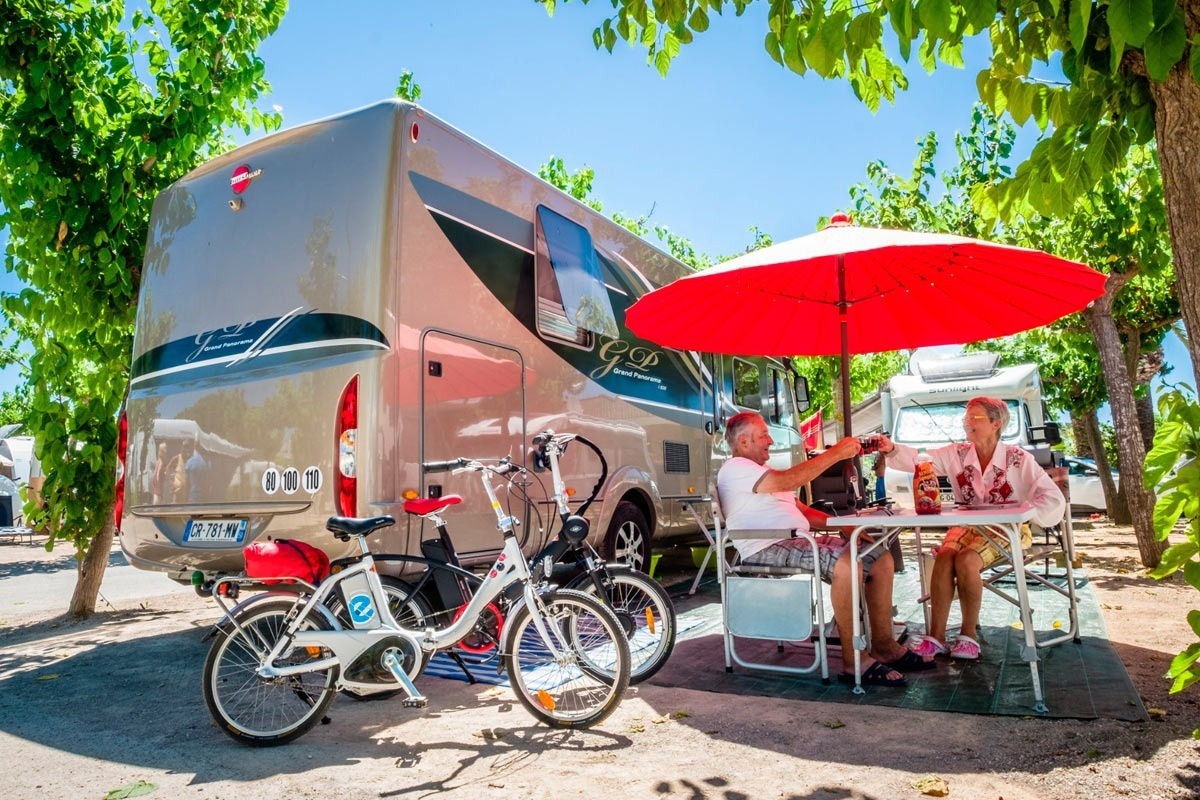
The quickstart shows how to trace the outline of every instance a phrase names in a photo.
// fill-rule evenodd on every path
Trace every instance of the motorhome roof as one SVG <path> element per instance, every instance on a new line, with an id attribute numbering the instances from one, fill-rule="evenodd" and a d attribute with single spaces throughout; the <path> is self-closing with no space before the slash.
<path id="1" fill-rule="evenodd" d="M 908 396 L 938 394 L 969 396 L 983 394 L 1005 397 L 1011 397 L 1038 383 L 1038 367 L 1032 363 L 997 369 L 994 374 L 984 377 L 928 382 L 918 375 L 899 375 L 892 378 L 890 384 L 893 402 L 902 403 Z"/>

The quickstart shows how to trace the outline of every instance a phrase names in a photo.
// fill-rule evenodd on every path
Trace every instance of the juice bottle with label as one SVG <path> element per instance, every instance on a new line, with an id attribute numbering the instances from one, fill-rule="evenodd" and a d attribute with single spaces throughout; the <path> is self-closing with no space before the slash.
<path id="1" fill-rule="evenodd" d="M 931 457 L 925 453 L 921 453 L 917 458 L 913 481 L 914 505 L 917 514 L 939 514 L 941 510 L 941 499 L 937 476 L 935 472 Z"/>

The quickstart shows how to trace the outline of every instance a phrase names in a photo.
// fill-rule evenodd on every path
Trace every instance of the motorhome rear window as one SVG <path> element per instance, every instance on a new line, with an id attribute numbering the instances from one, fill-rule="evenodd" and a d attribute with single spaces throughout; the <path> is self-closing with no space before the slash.
<path id="1" fill-rule="evenodd" d="M 537 237 L 536 270 L 538 293 L 538 328 L 544 334 L 590 347 L 589 333 L 597 333 L 615 338 L 619 335 L 614 314 L 602 276 L 599 263 L 589 232 L 578 224 L 543 206 L 537 206 Z"/>
<path id="2" fill-rule="evenodd" d="M 965 440 L 963 420 L 966 410 L 966 401 L 950 403 L 928 404 L 901 407 L 897 413 L 895 429 L 892 438 L 899 442 L 928 443 L 946 443 Z M 1014 439 L 1019 435 L 1020 429 L 1018 401 L 1006 400 L 1010 414 L 1009 423 L 1001 433 L 1001 439 Z"/>

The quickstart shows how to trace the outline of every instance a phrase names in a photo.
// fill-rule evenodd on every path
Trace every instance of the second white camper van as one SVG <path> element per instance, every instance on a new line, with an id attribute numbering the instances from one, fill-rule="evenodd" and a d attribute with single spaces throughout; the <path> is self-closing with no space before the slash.
<path id="1" fill-rule="evenodd" d="M 581 433 L 603 449 L 612 473 L 589 517 L 606 556 L 646 566 L 652 539 L 696 533 L 684 503 L 705 493 L 722 455 L 719 430 L 726 415 L 744 407 L 762 411 L 771 425 L 779 467 L 805 456 L 798 430 L 797 378 L 780 361 L 713 357 L 668 350 L 634 337 L 624 327 L 624 310 L 640 295 L 687 273 L 687 267 L 411 103 L 392 100 L 269 136 L 225 154 L 185 176 L 156 199 L 146 251 L 126 418 L 120 541 L 130 563 L 203 586 L 214 572 L 241 570 L 243 545 L 264 538 L 305 538 L 336 557 L 345 553 L 323 527 L 328 516 L 392 514 L 399 522 L 371 543 L 378 553 L 416 553 L 429 532 L 402 514 L 405 498 L 455 492 L 465 499 L 449 518 L 455 542 L 465 562 L 489 561 L 501 543 L 482 488 L 463 477 L 422 471 L 421 463 L 460 457 L 526 459 L 527 441 L 542 429 Z M 599 471 L 583 449 L 563 462 L 569 485 L 584 497 Z M 538 545 L 537 515 L 516 507 L 531 548 Z"/>

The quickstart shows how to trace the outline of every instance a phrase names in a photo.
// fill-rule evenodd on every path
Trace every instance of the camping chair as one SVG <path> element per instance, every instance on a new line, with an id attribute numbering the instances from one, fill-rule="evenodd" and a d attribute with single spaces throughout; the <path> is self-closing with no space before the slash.
<path id="1" fill-rule="evenodd" d="M 34 530 L 23 525 L 23 515 L 15 511 L 20 508 L 16 486 L 9 480 L 0 476 L 0 540 L 11 540 L 15 542 L 25 541 L 33 544 Z"/>
<path id="2" fill-rule="evenodd" d="M 730 564 L 724 556 L 727 546 L 735 539 L 801 537 L 814 549 L 814 564 L 818 564 L 815 539 L 809 533 L 792 530 L 749 530 L 729 531 L 725 526 L 716 491 L 711 495 L 718 573 L 722 599 L 722 633 L 724 642 L 726 672 L 732 672 L 734 663 L 749 669 L 792 674 L 808 674 L 820 669 L 823 681 L 829 681 L 823 587 L 819 573 L 792 567 L 760 566 L 740 563 L 736 556 Z M 815 624 L 817 637 L 812 661 L 803 667 L 750 661 L 737 653 L 735 638 L 775 641 L 781 651 L 783 642 L 806 642 L 813 638 Z"/>
<path id="3" fill-rule="evenodd" d="M 1079 642 L 1079 628 L 1074 576 L 1075 555 L 1067 470 L 1058 459 L 1058 454 L 1046 446 L 1026 449 L 1053 478 L 1067 500 L 1063 520 L 1057 525 L 1046 528 L 1031 523 L 1035 543 L 1022 552 L 1019 568 L 1023 570 L 1027 585 L 1031 581 L 1054 591 L 1068 599 L 1069 629 L 1063 634 L 1038 643 L 1039 647 L 1053 645 L 1069 639 Z M 1017 568 L 1011 555 L 1005 537 L 999 537 L 997 543 L 1004 558 L 989 567 L 990 574 L 984 574 L 984 588 L 1018 606 L 1017 599 L 999 585 L 1012 579 Z M 1060 553 L 1063 565 L 1062 572 L 1051 573 L 1049 562 L 1051 558 L 1060 558 Z M 1033 568 L 1039 560 L 1044 563 L 1040 574 Z"/>

